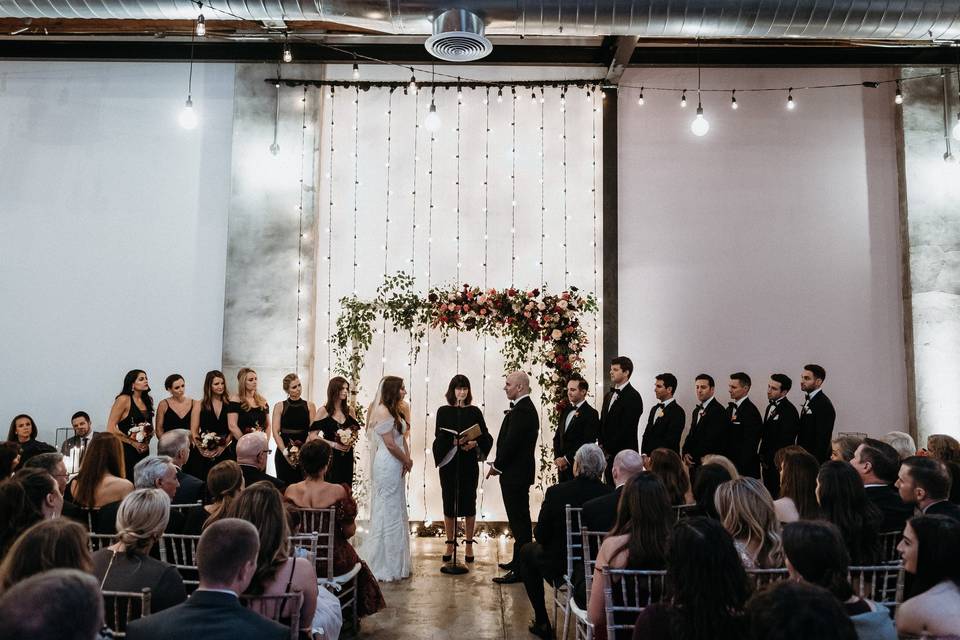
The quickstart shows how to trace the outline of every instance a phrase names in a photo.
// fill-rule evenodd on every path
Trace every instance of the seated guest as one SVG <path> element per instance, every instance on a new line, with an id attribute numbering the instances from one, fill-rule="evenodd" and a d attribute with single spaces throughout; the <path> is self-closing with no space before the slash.
<path id="1" fill-rule="evenodd" d="M 667 548 L 671 529 L 675 520 L 666 488 L 661 480 L 653 473 L 643 472 L 632 477 L 624 487 L 615 527 L 601 545 L 597 554 L 588 607 L 588 618 L 595 626 L 595 639 L 602 640 L 606 639 L 605 603 L 604 590 L 608 582 L 602 573 L 602 569 L 664 570 L 667 559 Z M 653 592 L 644 595 L 652 601 L 659 601 L 663 593 Z"/>
<path id="2" fill-rule="evenodd" d="M 626 449 L 621 451 L 614 457 L 612 472 L 613 483 L 615 487 L 614 492 L 586 501 L 583 505 L 581 515 L 581 525 L 591 531 L 611 531 L 616 521 L 617 509 L 623 486 L 629 479 L 644 471 L 643 461 L 640 454 L 633 450 Z"/>
<path id="3" fill-rule="evenodd" d="M 39 469 L 22 469 L 11 478 L 0 483 L 0 557 L 2 557 L 20 534 L 34 524 L 43 520 L 60 517 L 63 499 L 55 479 L 46 472 Z"/>
<path id="4" fill-rule="evenodd" d="M 61 444 L 60 451 L 64 456 L 69 456 L 72 449 L 79 448 L 79 461 L 82 462 L 87 447 L 91 439 L 92 424 L 89 415 L 84 411 L 76 411 L 71 418 L 71 425 L 74 431 L 74 435 L 66 440 Z"/>
<path id="5" fill-rule="evenodd" d="M 751 636 L 755 640 L 806 640 L 813 637 L 819 640 L 857 640 L 857 634 L 853 624 L 841 605 L 831 593 L 824 588 L 810 584 L 787 581 L 782 581 L 769 588 L 761 591 L 751 598 L 747 606 Z"/>
<path id="6" fill-rule="evenodd" d="M 960 521 L 960 506 L 948 500 L 952 483 L 949 472 L 945 464 L 931 457 L 914 456 L 904 460 L 901 466 L 896 484 L 900 496 L 904 502 L 915 507 L 923 515 L 943 515 Z"/>
<path id="7" fill-rule="evenodd" d="M 24 466 L 24 468 L 31 468 L 42 469 L 51 475 L 57 482 L 60 494 L 65 496 L 68 476 L 63 454 L 53 452 L 40 454 L 30 459 Z M 61 516 L 75 518 L 83 518 L 83 513 L 76 505 L 64 499 Z"/>
<path id="8" fill-rule="evenodd" d="M 798 582 L 807 582 L 827 589 L 844 607 L 852 622 L 860 640 L 896 640 L 898 636 L 888 609 L 870 600 L 861 598 L 854 593 L 848 578 L 849 557 L 839 530 L 832 524 L 825 522 L 808 522 L 800 521 L 785 526 L 783 532 L 783 544 L 787 568 L 792 579 Z"/>
<path id="9" fill-rule="evenodd" d="M 202 530 L 220 518 L 224 517 L 230 506 L 244 488 L 244 479 L 239 466 L 235 461 L 225 460 L 211 467 L 207 476 L 207 493 L 210 503 L 206 505 L 198 505 L 187 512 L 184 528 L 184 533 L 188 535 L 200 535 Z"/>
<path id="10" fill-rule="evenodd" d="M 890 445 L 897 453 L 900 460 L 916 455 L 917 451 L 917 447 L 912 436 L 906 432 L 898 431 L 890 431 L 881 440 Z"/>
<path id="11" fill-rule="evenodd" d="M 719 485 L 715 495 L 715 502 L 720 521 L 732 537 L 746 569 L 769 569 L 783 567 L 781 528 L 775 512 L 773 502 L 766 488 L 761 481 L 754 478 L 744 476 Z"/>
<path id="12" fill-rule="evenodd" d="M 20 466 L 37 454 L 57 451 L 54 447 L 46 443 L 37 440 L 38 432 L 36 425 L 31 417 L 26 414 L 19 414 L 11 420 L 7 441 L 16 443 L 20 445 Z"/>
<path id="13" fill-rule="evenodd" d="M 719 516 L 717 512 L 714 499 L 716 490 L 721 484 L 732 479 L 730 473 L 724 466 L 717 464 L 702 465 L 698 471 L 692 489 L 694 500 L 697 507 L 695 511 L 697 515 L 704 516 L 719 520 Z"/>
<path id="14" fill-rule="evenodd" d="M 900 465 L 900 459 L 898 453 L 891 445 L 872 438 L 867 438 L 858 446 L 851 464 L 862 480 L 867 498 L 879 509 L 883 517 L 880 527 L 882 532 L 901 531 L 907 519 L 912 516 L 913 506 L 905 503 L 900 497 L 897 489 L 894 485 Z"/>
<path id="15" fill-rule="evenodd" d="M 913 517 L 905 526 L 902 539 L 898 546 L 902 557 L 904 570 L 913 577 L 907 600 L 898 607 L 896 614 L 896 625 L 898 633 L 904 636 L 957 637 L 960 633 L 960 554 L 956 553 L 960 545 L 960 523 L 953 519 L 941 515 Z"/>
<path id="16" fill-rule="evenodd" d="M 613 489 L 602 482 L 606 462 L 603 450 L 596 444 L 589 443 L 581 446 L 574 455 L 573 470 L 574 479 L 551 486 L 546 491 L 534 532 L 535 542 L 526 543 L 520 550 L 520 573 L 536 617 L 529 631 L 542 638 L 554 638 L 544 601 L 544 579 L 556 585 L 562 583 L 567 564 L 566 545 L 566 506 L 579 507 L 587 500 L 611 493 Z"/>
<path id="17" fill-rule="evenodd" d="M 134 484 L 137 489 L 158 489 L 164 492 L 170 499 L 171 503 L 179 487 L 179 482 L 177 478 L 177 469 L 169 456 L 148 456 L 139 461 L 134 468 Z M 165 533 L 177 534 L 183 531 L 185 516 L 178 511 L 170 510 L 167 526 Z M 154 557 L 160 558 L 158 548 L 154 553 Z"/>
<path id="18" fill-rule="evenodd" d="M 850 556 L 851 564 L 855 566 L 864 566 L 874 564 L 878 559 L 880 553 L 878 534 L 882 519 L 882 514 L 867 498 L 860 476 L 849 463 L 831 460 L 823 464 L 820 469 L 817 482 L 817 497 L 823 518 L 837 526 L 840 531 Z"/>
<path id="19" fill-rule="evenodd" d="M 259 535 L 255 527 L 247 521 L 225 518 L 214 523 L 203 532 L 197 548 L 197 560 L 200 586 L 186 602 L 129 623 L 127 629 L 127 640 L 182 640 L 186 632 L 197 638 L 229 638 L 233 640 L 287 640 L 291 634 L 287 628 L 241 605 L 237 596 L 244 593 L 258 568 Z"/>
<path id="20" fill-rule="evenodd" d="M 735 479 L 741 476 L 740 475 L 735 464 L 726 456 L 718 454 L 708 454 L 703 457 L 703 464 L 716 464 L 721 466 L 727 471 L 730 476 L 730 479 Z"/>
<path id="21" fill-rule="evenodd" d="M 65 499 L 90 512 L 94 533 L 115 533 L 115 516 L 121 500 L 134 489 L 133 483 L 125 479 L 124 453 L 120 439 L 113 434 L 99 433 L 92 437 L 78 475 L 68 484 Z M 82 523 L 87 524 L 87 519 L 83 518 Z"/>
<path id="22" fill-rule="evenodd" d="M 664 595 L 662 601 L 646 607 L 637 618 L 633 636 L 634 640 L 742 640 L 746 634 L 745 606 L 751 591 L 751 584 L 730 536 L 716 520 L 705 517 L 695 517 L 677 522 L 670 537 Z"/>
<path id="23" fill-rule="evenodd" d="M 268 439 L 265 433 L 258 431 L 253 431 L 239 438 L 236 449 L 237 461 L 241 468 L 246 485 L 250 486 L 258 481 L 267 481 L 274 485 L 279 491 L 283 492 L 286 486 L 283 482 L 265 472 L 268 457 L 270 452 Z"/>
<path id="24" fill-rule="evenodd" d="M 20 448 L 19 443 L 4 441 L 0 443 L 0 481 L 8 478 L 12 475 L 15 468 L 19 465 L 20 459 Z"/>
<path id="25" fill-rule="evenodd" d="M 170 499 L 167 494 L 157 489 L 137 489 L 124 498 L 117 513 L 117 543 L 93 553 L 93 572 L 104 590 L 114 591 L 137 592 L 144 588 L 151 588 L 151 611 L 159 611 L 176 605 L 187 599 L 183 581 L 176 568 L 149 555 L 151 550 L 161 538 L 168 523 Z"/>
<path id="26" fill-rule="evenodd" d="M 857 448 L 862 443 L 862 438 L 849 435 L 841 435 L 831 441 L 831 460 L 849 462 L 852 460 Z"/>
<path id="27" fill-rule="evenodd" d="M 258 482 L 245 489 L 230 506 L 229 516 L 250 522 L 259 531 L 260 545 L 257 557 L 257 568 L 244 594 L 252 595 L 276 595 L 298 591 L 304 595 L 299 616 L 301 636 L 311 637 L 318 592 L 317 575 L 313 562 L 307 558 L 291 556 L 289 539 L 290 533 L 281 495 L 269 482 Z M 284 618 L 288 620 L 292 612 L 285 611 Z"/>
<path id="28" fill-rule="evenodd" d="M 87 531 L 79 524 L 63 518 L 41 520 L 24 531 L 11 547 L 0 566 L 0 594 L 30 576 L 54 569 L 77 569 L 89 574 L 92 569 L 92 564 Z"/>
<path id="29" fill-rule="evenodd" d="M 816 497 L 816 485 L 819 468 L 816 458 L 800 447 L 796 447 L 795 450 L 785 451 L 780 464 L 780 478 L 779 482 L 781 497 L 773 502 L 778 520 L 783 524 L 800 520 L 809 520 L 819 518 L 820 512 Z"/>
<path id="30" fill-rule="evenodd" d="M 951 476 L 950 502 L 960 503 L 960 442 L 951 436 L 940 434 L 935 434 L 928 437 L 926 450 L 929 456 L 939 460 L 947 466 Z"/>
<path id="31" fill-rule="evenodd" d="M 332 448 L 324 439 L 316 439 L 306 443 L 300 452 L 300 464 L 305 476 L 305 480 L 287 487 L 285 498 L 298 508 L 311 509 L 324 509 L 336 506 L 334 530 L 333 575 L 342 575 L 352 570 L 359 561 L 362 565 L 357 577 L 357 589 L 358 615 L 362 617 L 375 613 L 386 606 L 378 583 L 368 566 L 360 558 L 349 540 L 356 532 L 357 505 L 352 496 L 350 487 L 345 484 L 333 484 L 325 481 L 325 476 L 331 464 Z"/>
<path id="32" fill-rule="evenodd" d="M 693 496 L 690 487 L 688 472 L 679 455 L 673 449 L 659 448 L 652 451 L 647 460 L 647 466 L 648 470 L 658 476 L 664 484 L 670 497 L 671 505 L 676 506 L 693 503 Z M 706 455 L 705 459 L 711 457 Z"/>
<path id="33" fill-rule="evenodd" d="M 173 429 L 164 433 L 160 438 L 158 444 L 158 456 L 169 456 L 176 469 L 176 475 L 179 486 L 172 500 L 172 504 L 187 504 L 201 502 L 203 490 L 203 481 L 196 477 L 184 472 L 182 468 L 189 458 L 190 452 L 190 432 L 185 429 Z"/>
<path id="34" fill-rule="evenodd" d="M 56 569 L 29 577 L 6 591 L 0 599 L 0 627 L 3 631 L 3 640 L 98 640 L 104 619 L 103 599 L 95 579 L 86 572 L 70 569 Z"/>

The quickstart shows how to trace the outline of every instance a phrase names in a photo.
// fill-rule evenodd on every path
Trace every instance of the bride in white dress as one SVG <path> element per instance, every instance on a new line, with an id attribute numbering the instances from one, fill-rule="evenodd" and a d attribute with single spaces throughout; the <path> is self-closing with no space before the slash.
<path id="1" fill-rule="evenodd" d="M 371 504 L 369 531 L 362 545 L 361 554 L 378 581 L 392 581 L 409 577 L 411 564 L 408 517 L 404 477 L 413 467 L 405 436 L 409 430 L 409 411 L 403 400 L 406 394 L 403 379 L 395 376 L 386 376 L 381 381 L 374 401 L 368 409 L 366 434 L 370 452 Z"/>

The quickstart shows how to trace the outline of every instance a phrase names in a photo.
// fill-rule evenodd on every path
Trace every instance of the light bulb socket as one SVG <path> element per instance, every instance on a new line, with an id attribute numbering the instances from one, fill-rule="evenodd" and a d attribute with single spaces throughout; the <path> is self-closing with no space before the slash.
<path id="1" fill-rule="evenodd" d="M 697 117 L 701 117 L 702 119 L 704 111 L 702 107 L 699 103 L 696 111 Z"/>

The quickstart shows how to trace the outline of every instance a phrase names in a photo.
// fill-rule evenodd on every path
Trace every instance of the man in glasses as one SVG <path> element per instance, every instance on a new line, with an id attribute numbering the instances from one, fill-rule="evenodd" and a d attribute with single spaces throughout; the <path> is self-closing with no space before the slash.
<path id="1" fill-rule="evenodd" d="M 282 481 L 266 473 L 267 460 L 271 452 L 266 434 L 262 432 L 251 432 L 241 437 L 237 443 L 237 461 L 241 468 L 246 487 L 256 482 L 265 480 L 272 483 L 279 491 L 283 492 L 286 486 Z"/>

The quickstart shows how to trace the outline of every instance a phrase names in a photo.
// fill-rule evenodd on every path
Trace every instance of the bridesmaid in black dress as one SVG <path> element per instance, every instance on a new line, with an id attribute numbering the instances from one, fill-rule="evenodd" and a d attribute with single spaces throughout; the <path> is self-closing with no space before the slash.
<path id="1" fill-rule="evenodd" d="M 256 431 L 265 432 L 269 440 L 272 436 L 268 401 L 257 391 L 258 377 L 254 370 L 244 367 L 238 371 L 238 392 L 235 396 L 231 396 L 228 408 L 228 422 L 229 428 L 235 439 L 239 440 L 242 435 Z"/>
<path id="2" fill-rule="evenodd" d="M 120 437 L 123 444 L 125 471 L 127 480 L 133 481 L 134 477 L 133 471 L 136 463 L 148 456 L 150 441 L 154 434 L 153 418 L 154 414 L 153 401 L 149 393 L 150 389 L 146 373 L 142 370 L 131 370 L 125 375 L 122 391 L 116 396 L 107 421 L 107 431 Z"/>
<path id="3" fill-rule="evenodd" d="M 334 450 L 330 466 L 325 476 L 328 482 L 353 486 L 354 466 L 354 446 L 345 444 L 337 434 L 337 431 L 349 429 L 355 435 L 359 433 L 360 425 L 348 403 L 349 383 L 345 378 L 338 376 L 331 379 L 328 384 L 326 404 L 318 409 L 317 419 L 310 427 L 311 432 L 319 431 L 321 438 L 327 441 Z"/>
<path id="4" fill-rule="evenodd" d="M 455 526 L 457 517 L 465 517 L 466 548 L 464 558 L 468 562 L 472 562 L 474 558 L 472 546 L 476 520 L 476 498 L 480 472 L 478 464 L 488 456 L 494 442 L 487 428 L 481 410 L 472 404 L 472 395 L 469 379 L 460 373 L 452 378 L 445 396 L 449 405 L 438 408 L 436 415 L 435 439 L 432 448 L 440 476 L 447 548 L 443 558 L 446 563 L 452 555 L 456 531 Z M 475 425 L 479 425 L 481 435 L 472 441 L 459 441 L 453 434 L 443 429 L 450 429 L 459 433 Z"/>
<path id="5" fill-rule="evenodd" d="M 165 381 L 165 388 L 170 393 L 170 397 L 161 400 L 157 407 L 156 418 L 156 434 L 158 438 L 162 437 L 164 432 L 177 429 L 189 430 L 191 423 L 191 415 L 193 408 L 194 400 L 185 395 L 185 380 L 181 374 L 170 374 Z"/>
<path id="6" fill-rule="evenodd" d="M 299 452 L 308 439 L 309 429 L 316 416 L 315 404 L 302 398 L 302 383 L 296 374 L 292 373 L 283 377 L 283 389 L 288 395 L 287 399 L 276 404 L 273 411 L 274 438 L 278 448 L 275 457 L 277 477 L 288 485 L 304 480 L 299 463 Z"/>
<path id="7" fill-rule="evenodd" d="M 229 401 L 226 394 L 226 383 L 224 374 L 216 369 L 206 373 L 203 388 L 203 400 L 193 400 L 190 426 L 192 445 L 189 459 L 185 467 L 186 472 L 205 481 L 210 469 L 223 460 L 235 459 L 234 438 L 228 426 L 228 409 Z M 212 447 L 203 445 L 203 436 L 209 433 L 215 433 L 219 438 L 219 445 Z"/>

